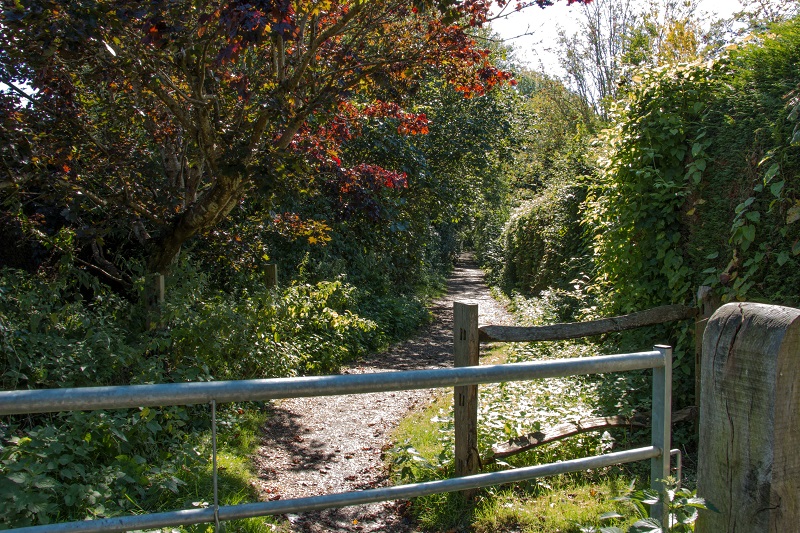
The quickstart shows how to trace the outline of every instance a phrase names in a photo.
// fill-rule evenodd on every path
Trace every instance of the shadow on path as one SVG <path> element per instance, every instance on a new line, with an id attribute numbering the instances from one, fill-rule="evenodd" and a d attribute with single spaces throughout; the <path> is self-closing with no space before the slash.
<path id="1" fill-rule="evenodd" d="M 270 418 L 264 429 L 263 442 L 255 461 L 259 474 L 263 499 L 285 499 L 387 486 L 388 481 L 383 462 L 383 452 L 391 446 L 391 434 L 409 410 L 425 408 L 434 396 L 435 390 L 417 390 L 328 397 L 287 399 L 273 405 Z M 462 256 L 449 281 L 446 295 L 432 304 L 433 322 L 412 339 L 398 344 L 383 353 L 375 354 L 344 369 L 343 373 L 355 374 L 446 367 L 452 366 L 452 309 L 454 301 L 479 304 L 481 321 L 509 324 L 509 318 L 500 305 L 492 299 L 484 282 L 482 273 L 471 258 Z M 353 531 L 410 533 L 418 531 L 402 513 L 403 503 L 388 502 L 288 516 L 291 531 L 312 533 Z"/>

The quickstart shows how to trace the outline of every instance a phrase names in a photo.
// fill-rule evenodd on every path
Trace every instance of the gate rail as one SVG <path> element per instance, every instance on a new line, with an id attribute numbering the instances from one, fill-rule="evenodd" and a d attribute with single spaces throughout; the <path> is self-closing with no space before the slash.
<path id="1" fill-rule="evenodd" d="M 660 490 L 659 481 L 669 475 L 669 457 L 672 350 L 669 346 L 656 346 L 653 351 L 636 353 L 483 366 L 352 375 L 190 383 L 11 391 L 0 392 L 0 415 L 24 414 L 61 411 L 107 409 L 210 403 L 213 411 L 218 403 L 395 391 L 470 385 L 639 370 L 653 368 L 653 429 L 651 446 L 561 462 L 428 482 L 302 498 L 218 507 L 216 493 L 213 507 L 19 528 L 14 530 L 20 533 L 122 531 L 204 523 L 286 513 L 293 513 L 415 497 L 437 493 L 464 490 L 637 461 L 651 459 L 651 485 Z M 216 464 L 212 473 L 216 481 Z"/>

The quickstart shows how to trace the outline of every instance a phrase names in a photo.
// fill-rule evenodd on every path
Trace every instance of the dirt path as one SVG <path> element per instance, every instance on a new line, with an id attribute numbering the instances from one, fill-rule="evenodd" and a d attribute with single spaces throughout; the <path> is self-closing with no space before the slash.
<path id="1" fill-rule="evenodd" d="M 388 484 L 382 460 L 382 452 L 391 446 L 390 437 L 397 424 L 411 409 L 422 408 L 431 401 L 433 390 L 401 392 L 284 400 L 274 406 L 256 461 L 260 473 L 262 493 L 265 499 L 285 499 L 378 487 Z M 510 324 L 510 318 L 501 305 L 492 299 L 481 272 L 471 257 L 462 257 L 449 282 L 446 296 L 433 303 L 434 322 L 415 338 L 350 366 L 342 372 L 351 374 L 447 367 L 452 366 L 452 307 L 454 301 L 479 304 L 479 323 Z M 292 532 L 379 532 L 409 533 L 418 531 L 402 514 L 396 502 L 382 503 L 288 516 Z"/>

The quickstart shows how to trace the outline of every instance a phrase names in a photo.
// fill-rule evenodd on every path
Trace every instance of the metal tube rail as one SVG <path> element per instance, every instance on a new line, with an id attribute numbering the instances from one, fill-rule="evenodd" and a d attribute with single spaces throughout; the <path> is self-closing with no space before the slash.
<path id="1" fill-rule="evenodd" d="M 474 489 L 493 485 L 523 481 L 535 478 L 591 469 L 655 458 L 663 454 L 660 449 L 651 446 L 614 453 L 491 473 L 413 484 L 284 500 L 219 507 L 218 518 L 222 521 L 288 513 L 295 513 L 416 497 L 439 493 Z M 14 529 L 15 533 L 82 533 L 115 532 L 214 522 L 215 516 L 214 509 L 206 508 L 142 515 L 137 515 Z"/>
<path id="2" fill-rule="evenodd" d="M 128 408 L 151 406 L 203 404 L 214 400 L 218 403 L 267 400 L 284 398 L 324 396 L 448 387 L 455 386 L 617 372 L 664 367 L 664 355 L 657 350 L 647 352 L 472 367 L 349 375 L 186 383 L 8 391 L 0 392 L 0 415 L 23 414 L 63 411 Z"/>

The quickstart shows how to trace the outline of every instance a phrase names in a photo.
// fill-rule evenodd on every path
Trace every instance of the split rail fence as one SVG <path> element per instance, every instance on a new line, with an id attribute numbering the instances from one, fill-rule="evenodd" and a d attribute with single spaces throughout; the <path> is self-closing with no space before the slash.
<path id="1" fill-rule="evenodd" d="M 132 408 L 150 406 L 209 404 L 212 416 L 213 505 L 205 508 L 107 518 L 15 529 L 18 533 L 127 531 L 206 523 L 212 523 L 268 515 L 295 513 L 416 497 L 443 492 L 468 491 L 484 487 L 650 459 L 652 486 L 658 490 L 662 488 L 658 481 L 669 476 L 672 349 L 667 346 L 655 346 L 653 350 L 636 353 L 481 366 L 477 362 L 480 334 L 486 340 L 540 340 L 542 329 L 487 327 L 477 327 L 477 305 L 455 304 L 454 335 L 456 368 L 365 374 L 233 381 L 9 391 L 0 391 L 0 416 L 64 411 Z M 217 486 L 216 445 L 216 407 L 220 403 L 397 391 L 455 386 L 457 478 L 292 499 L 220 507 Z M 641 370 L 653 369 L 652 437 L 650 446 L 560 462 L 481 474 L 477 474 L 477 386 L 481 384 Z M 461 419 L 469 413 L 466 423 Z"/>

